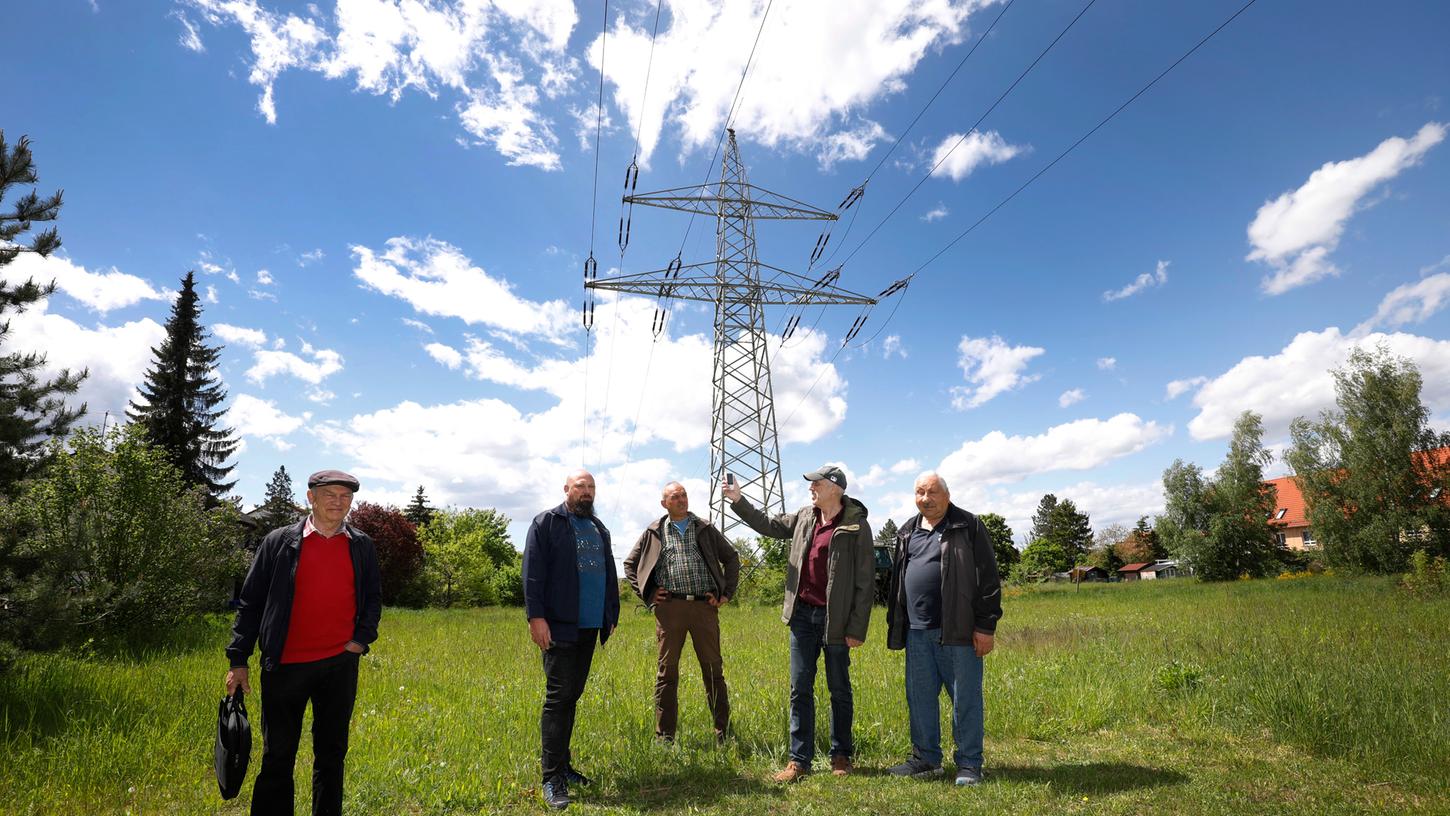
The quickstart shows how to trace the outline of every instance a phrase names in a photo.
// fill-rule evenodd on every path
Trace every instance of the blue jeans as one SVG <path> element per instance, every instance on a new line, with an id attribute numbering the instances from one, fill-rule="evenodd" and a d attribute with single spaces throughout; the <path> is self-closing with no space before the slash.
<path id="1" fill-rule="evenodd" d="M 790 623 L 790 669 L 791 673 L 789 754 L 791 759 L 809 767 L 815 752 L 814 732 L 815 712 L 814 684 L 819 656 L 824 650 L 826 676 L 831 706 L 831 755 L 851 756 L 855 753 L 852 739 L 853 699 L 849 676 L 850 654 L 846 644 L 832 645 L 825 643 L 825 609 L 797 602 Z"/>
<path id="2" fill-rule="evenodd" d="M 905 680 L 911 739 L 915 755 L 934 765 L 942 764 L 939 700 L 943 686 L 953 705 L 951 722 L 955 751 L 954 757 L 957 768 L 981 769 L 984 736 L 983 663 L 972 646 L 949 646 L 941 644 L 940 629 L 922 630 L 910 629 L 907 636 Z"/>

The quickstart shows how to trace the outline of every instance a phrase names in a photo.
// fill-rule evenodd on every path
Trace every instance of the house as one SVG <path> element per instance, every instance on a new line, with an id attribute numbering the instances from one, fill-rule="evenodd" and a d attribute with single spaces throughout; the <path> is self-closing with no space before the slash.
<path id="1" fill-rule="evenodd" d="M 1142 562 L 1140 563 L 1128 564 L 1118 569 L 1118 573 L 1121 580 L 1126 581 L 1131 581 L 1143 579 L 1142 571 L 1146 568 L 1153 566 L 1153 562 Z"/>
<path id="2" fill-rule="evenodd" d="M 1313 536 L 1307 515 L 1307 505 L 1294 477 L 1290 476 L 1269 480 L 1265 484 L 1275 489 L 1276 505 L 1267 522 L 1274 531 L 1279 545 L 1297 551 L 1317 549 L 1319 545 Z"/>
<path id="3" fill-rule="evenodd" d="M 1074 583 L 1091 582 L 1106 582 L 1110 580 L 1109 575 L 1104 569 L 1095 566 L 1079 565 L 1072 568 L 1068 573 L 1068 579 Z"/>
<path id="4" fill-rule="evenodd" d="M 1276 489 L 1276 507 L 1271 512 L 1267 523 L 1275 532 L 1279 545 L 1295 551 L 1317 550 L 1320 545 L 1313 533 L 1307 514 L 1307 505 L 1294 477 L 1290 476 L 1265 481 L 1265 485 Z M 1450 461 L 1450 447 L 1414 454 L 1415 459 L 1423 465 L 1427 457 L 1433 466 L 1443 466 Z M 1430 498 L 1450 502 L 1450 496 L 1441 496 L 1437 489 Z"/>
<path id="5" fill-rule="evenodd" d="M 1177 577 L 1181 574 L 1177 560 L 1159 560 L 1142 568 L 1139 573 L 1141 580 L 1153 580 Z"/>

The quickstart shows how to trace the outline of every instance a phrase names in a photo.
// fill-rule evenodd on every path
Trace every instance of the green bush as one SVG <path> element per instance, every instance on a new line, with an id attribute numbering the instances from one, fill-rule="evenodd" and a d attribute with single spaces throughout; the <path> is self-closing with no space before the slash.
<path id="1" fill-rule="evenodd" d="M 1450 568 L 1444 556 L 1431 557 L 1424 549 L 1414 551 L 1409 560 L 1409 570 L 1402 580 L 1401 585 L 1413 595 L 1422 596 L 1442 595 L 1450 591 Z"/>
<path id="2" fill-rule="evenodd" d="M 431 605 L 447 607 L 462 606 L 486 606 L 504 603 L 522 605 L 521 555 L 514 549 L 507 531 L 509 520 L 495 509 L 440 509 L 418 532 L 423 551 L 423 573 Z"/>
<path id="3" fill-rule="evenodd" d="M 128 427 L 105 432 L 87 428 L 51 445 L 53 462 L 43 477 L 24 484 L 16 500 L 0 508 L 0 639 L 34 650 L 92 641 L 103 643 L 161 631 L 197 612 L 222 609 L 233 577 L 244 569 L 237 509 L 226 502 L 211 508 L 204 490 L 187 487 L 162 450 L 149 444 L 139 429 Z"/>

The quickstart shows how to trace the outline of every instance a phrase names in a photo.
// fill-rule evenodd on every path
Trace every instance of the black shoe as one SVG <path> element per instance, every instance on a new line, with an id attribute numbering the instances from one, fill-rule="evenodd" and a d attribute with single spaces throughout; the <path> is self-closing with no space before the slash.
<path id="1" fill-rule="evenodd" d="M 582 787 L 587 787 L 592 784 L 592 780 L 571 767 L 565 770 L 564 774 L 564 778 L 567 784 Z"/>
<path id="2" fill-rule="evenodd" d="M 543 783 L 542 795 L 545 802 L 550 808 L 561 810 L 569 807 L 570 799 L 567 784 L 561 776 Z"/>

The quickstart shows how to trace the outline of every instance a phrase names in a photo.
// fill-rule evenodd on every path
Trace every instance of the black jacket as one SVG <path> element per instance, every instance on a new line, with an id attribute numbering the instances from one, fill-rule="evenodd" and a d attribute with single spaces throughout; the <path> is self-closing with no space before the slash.
<path id="1" fill-rule="evenodd" d="M 972 644 L 973 630 L 992 635 L 1002 614 L 1000 579 L 991 536 L 977 516 L 950 503 L 942 524 L 941 641 L 943 645 L 967 646 Z M 891 649 L 904 649 L 909 626 L 903 582 L 908 540 L 920 524 L 921 516 L 917 513 L 898 530 L 887 608 L 888 632 L 886 645 Z"/>
<path id="2" fill-rule="evenodd" d="M 290 620 L 304 521 L 275 529 L 264 538 L 258 549 L 242 589 L 231 642 L 226 651 L 231 667 L 246 667 L 254 647 L 260 638 L 261 665 L 263 670 L 272 670 L 280 665 Z M 376 638 L 382 608 L 380 575 L 374 543 L 367 535 L 350 525 L 346 525 L 353 568 L 356 605 L 353 640 L 367 648 Z"/>
<path id="3" fill-rule="evenodd" d="M 529 619 L 544 618 L 549 624 L 552 639 L 562 642 L 574 642 L 578 640 L 579 590 L 576 538 L 566 505 L 562 504 L 535 517 L 528 530 L 523 555 L 523 578 L 526 615 Z M 609 531 L 597 517 L 590 516 L 602 539 L 606 572 L 603 623 L 600 633 L 600 644 L 605 642 L 618 622 L 620 607 L 618 580 Z"/>

